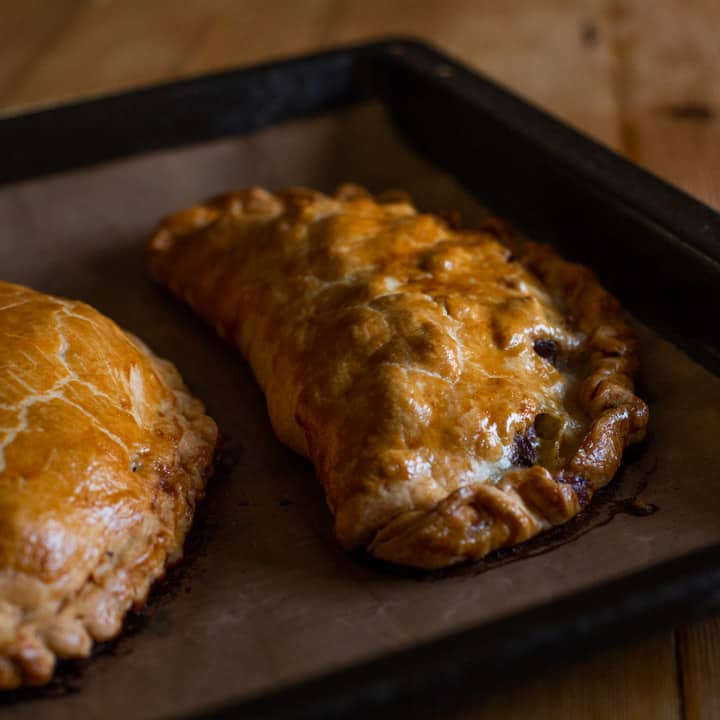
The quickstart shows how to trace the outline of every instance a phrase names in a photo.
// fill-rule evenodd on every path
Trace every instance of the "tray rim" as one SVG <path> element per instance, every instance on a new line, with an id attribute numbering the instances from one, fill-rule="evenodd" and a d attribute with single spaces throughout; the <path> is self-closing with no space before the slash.
<path id="1" fill-rule="evenodd" d="M 190 711 L 185 717 L 231 717 L 291 719 L 352 716 L 381 710 L 401 701 L 426 697 L 441 690 L 461 690 L 471 679 L 475 687 L 507 681 L 507 664 L 515 670 L 529 668 L 541 658 L 544 664 L 556 657 L 574 658 L 700 618 L 720 608 L 720 542 L 505 616 L 296 683 L 244 698 L 231 699 L 218 706 Z M 605 192 L 619 192 L 642 213 L 658 201 L 653 192 L 666 201 L 657 220 L 685 245 L 720 275 L 720 215 L 710 207 L 483 76 L 422 39 L 409 36 L 392 36 L 357 44 L 291 56 L 252 65 L 90 96 L 77 100 L 0 111 L 0 146 L 25 126 L 47 129 L 59 118 L 88 117 L 130 101 L 162 101 L 167 98 L 217 84 L 246 82 L 250 78 L 297 66 L 334 62 L 345 63 L 342 72 L 351 73 L 359 62 L 370 59 L 405 60 L 461 93 L 493 92 L 509 109 L 522 109 L 523 117 L 533 120 L 524 130 L 550 137 L 555 148 L 568 143 L 567 153 L 589 152 L 590 158 L 583 169 L 591 180 L 600 181 Z M 212 132 L 204 138 L 137 148 L 87 162 L 71 163 L 30 174 L 0 176 L 0 187 L 126 157 L 252 131 L 354 105 L 374 96 L 366 86 L 351 93 L 324 100 L 310 112 L 299 110 L 240 131 Z M 628 181 L 620 188 L 606 187 L 607 176 L 623 176 Z M 692 233 L 683 232 L 682 220 L 691 220 Z M 451 68 L 452 72 L 436 73 L 438 68 Z"/>

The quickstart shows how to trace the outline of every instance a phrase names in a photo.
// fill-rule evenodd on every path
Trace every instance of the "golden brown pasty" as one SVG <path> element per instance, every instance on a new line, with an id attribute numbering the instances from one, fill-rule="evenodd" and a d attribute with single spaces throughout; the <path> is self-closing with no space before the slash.
<path id="1" fill-rule="evenodd" d="M 344 186 L 332 197 L 302 188 L 273 195 L 261 189 L 239 191 L 172 215 L 162 221 L 150 241 L 150 267 L 155 278 L 181 297 L 244 353 L 265 393 L 273 426 L 281 441 L 313 461 L 335 519 L 335 534 L 346 548 L 366 546 L 377 558 L 430 569 L 484 556 L 493 549 L 518 543 L 577 514 L 617 471 L 624 447 L 644 437 L 648 408 L 632 392 L 637 362 L 636 341 L 617 302 L 586 268 L 560 260 L 548 247 L 530 244 L 518 260 L 498 240 L 499 224 L 480 230 L 457 230 L 438 216 L 418 213 L 402 192 L 374 198 L 356 186 Z"/>
<path id="2" fill-rule="evenodd" d="M 132 604 L 143 602 L 151 583 L 162 573 L 167 563 L 178 559 L 210 466 L 218 430 L 199 402 L 191 397 L 171 364 L 155 357 L 142 343 L 121 331 L 114 323 L 83 303 L 66 301 L 0 281 L 0 689 L 46 682 L 51 676 L 57 658 L 88 656 L 93 640 L 106 640 L 119 632 L 123 616 Z"/>

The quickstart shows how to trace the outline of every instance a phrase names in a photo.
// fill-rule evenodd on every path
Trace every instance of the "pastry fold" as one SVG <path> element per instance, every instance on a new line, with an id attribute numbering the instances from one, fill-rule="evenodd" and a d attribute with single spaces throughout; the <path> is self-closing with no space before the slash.
<path id="1" fill-rule="evenodd" d="M 152 275 L 189 305 L 244 354 L 265 394 L 272 424 L 280 440 L 313 462 L 335 520 L 335 534 L 345 548 L 365 547 L 382 560 L 424 568 L 436 568 L 482 557 L 494 549 L 518 543 L 577 514 L 617 471 L 624 447 L 643 438 L 648 416 L 646 405 L 634 395 L 633 379 L 638 363 L 637 342 L 618 304 L 588 269 L 563 261 L 549 247 L 528 243 L 516 258 L 503 243 L 504 226 L 495 220 L 478 230 L 460 229 L 439 216 L 419 213 L 404 192 L 373 197 L 358 186 L 346 185 L 330 196 L 300 187 L 275 194 L 256 188 L 234 192 L 166 217 L 155 230 L 148 248 Z"/>
<path id="2" fill-rule="evenodd" d="M 162 574 L 167 564 L 180 559 L 184 540 L 211 466 L 218 431 L 199 401 L 189 395 L 173 365 L 154 356 L 141 342 L 120 330 L 113 322 L 83 303 L 59 299 L 0 281 L 0 689 L 48 682 L 58 658 L 87 657 L 93 642 L 107 640 L 119 632 L 125 611 L 144 600 L 152 582 Z"/>

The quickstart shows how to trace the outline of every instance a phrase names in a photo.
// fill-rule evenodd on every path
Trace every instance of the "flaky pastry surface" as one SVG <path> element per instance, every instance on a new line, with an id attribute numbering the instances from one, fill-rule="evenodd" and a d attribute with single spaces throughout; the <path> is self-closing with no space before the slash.
<path id="1" fill-rule="evenodd" d="M 637 368 L 637 344 L 619 306 L 586 268 L 563 261 L 546 246 L 528 244 L 517 260 L 500 241 L 502 225 L 490 223 L 482 230 L 459 230 L 438 216 L 419 213 L 402 192 L 374 198 L 356 186 L 343 186 L 333 197 L 299 187 L 275 195 L 259 188 L 235 192 L 169 216 L 157 228 L 148 247 L 151 273 L 242 350 L 266 396 L 270 416 L 278 438 L 313 462 L 334 516 L 336 536 L 346 548 L 365 546 L 377 557 L 395 563 L 432 569 L 482 557 L 494 549 L 518 543 L 577 514 L 616 472 L 625 446 L 644 437 L 648 408 L 634 395 L 633 378 Z"/>
<path id="2" fill-rule="evenodd" d="M 177 561 L 210 468 L 218 431 L 200 402 L 191 397 L 171 363 L 156 358 L 143 344 L 120 330 L 113 322 L 83 303 L 67 301 L 0 281 L 0 689 L 48 682 L 57 659 L 88 656 L 93 642 L 107 640 L 119 632 L 125 611 L 144 600 L 152 582 L 163 572 L 167 562 Z"/>

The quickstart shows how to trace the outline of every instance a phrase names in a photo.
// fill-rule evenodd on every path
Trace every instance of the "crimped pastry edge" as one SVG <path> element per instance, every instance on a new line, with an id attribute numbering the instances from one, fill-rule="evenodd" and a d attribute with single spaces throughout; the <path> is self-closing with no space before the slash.
<path id="1" fill-rule="evenodd" d="M 204 405 L 190 394 L 173 364 L 154 355 L 142 341 L 127 332 L 128 337 L 150 361 L 154 369 L 173 394 L 179 423 L 184 432 L 178 439 L 178 461 L 168 472 L 182 471 L 191 478 L 186 496 L 181 500 L 186 503 L 186 511 L 177 512 L 168 504 L 174 501 L 167 497 L 165 510 L 175 522 L 173 527 L 161 528 L 159 522 L 147 528 L 149 533 L 155 532 L 154 542 L 147 545 L 137 543 L 103 574 L 101 585 L 97 583 L 92 572 L 84 584 L 73 596 L 56 605 L 54 612 L 36 615 L 15 603 L 0 600 L 0 690 L 11 690 L 26 685 L 38 686 L 50 682 L 58 659 L 89 657 L 94 643 L 109 640 L 120 632 L 125 613 L 132 607 L 143 605 L 153 582 L 163 575 L 167 567 L 181 559 L 184 539 L 191 526 L 196 504 L 202 498 L 206 482 L 212 470 L 212 461 L 218 434 L 214 421 L 206 415 Z M 52 591 L 45 583 L 24 573 L 6 570 L 0 588 L 5 584 L 19 586 L 36 598 L 49 597 Z"/>
<path id="2" fill-rule="evenodd" d="M 619 302 L 606 290 L 589 268 L 563 260 L 547 245 L 529 242 L 524 245 L 521 262 L 542 281 L 546 288 L 574 319 L 574 325 L 586 335 L 589 354 L 588 371 L 580 386 L 580 403 L 591 421 L 573 457 L 556 474 L 539 465 L 509 470 L 496 485 L 460 488 L 430 509 L 404 512 L 378 531 L 368 549 L 375 556 L 385 561 L 428 569 L 435 569 L 466 561 L 478 560 L 495 550 L 523 542 L 549 528 L 566 522 L 587 506 L 596 490 L 610 482 L 620 465 L 624 448 L 644 438 L 649 415 L 647 405 L 634 394 L 634 377 L 639 363 L 637 340 L 624 318 Z M 505 233 L 502 222 L 492 219 L 487 226 L 491 231 Z"/>

